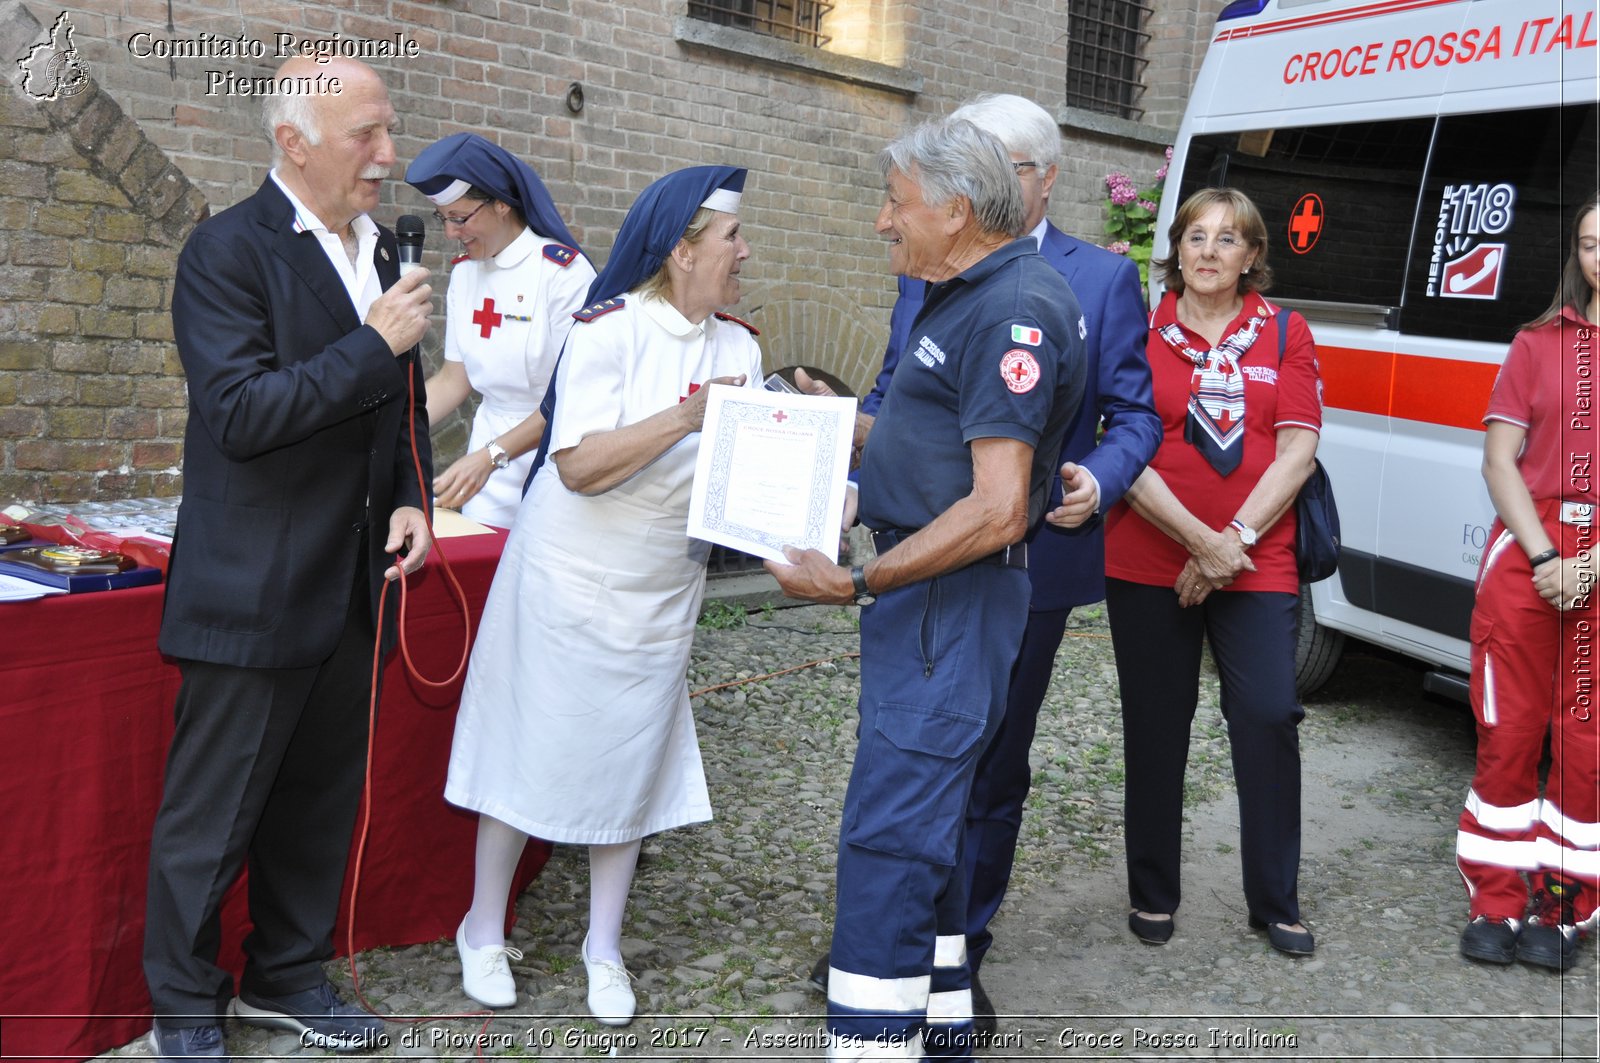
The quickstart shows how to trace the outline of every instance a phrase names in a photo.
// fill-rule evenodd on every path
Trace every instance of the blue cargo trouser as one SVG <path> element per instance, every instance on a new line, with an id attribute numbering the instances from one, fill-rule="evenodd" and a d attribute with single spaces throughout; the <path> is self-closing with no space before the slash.
<path id="1" fill-rule="evenodd" d="M 970 976 L 965 954 L 966 884 L 959 868 L 968 800 L 980 754 L 1004 714 L 1009 678 L 1027 619 L 1029 584 L 1025 569 L 978 564 L 884 594 L 863 612 L 859 743 L 843 809 L 837 870 L 837 909 L 830 960 L 828 1012 L 832 1058 L 916 1059 L 924 1056 L 970 1059 L 972 1030 Z"/>

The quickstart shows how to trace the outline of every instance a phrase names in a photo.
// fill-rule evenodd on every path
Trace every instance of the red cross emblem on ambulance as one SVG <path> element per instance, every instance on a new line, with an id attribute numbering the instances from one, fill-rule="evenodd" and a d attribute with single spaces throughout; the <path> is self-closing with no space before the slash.
<path id="1" fill-rule="evenodd" d="M 1289 224 L 1289 247 L 1297 254 L 1307 254 L 1315 245 L 1323 228 L 1325 214 L 1323 204 L 1319 196 L 1313 193 L 1307 193 L 1300 198 L 1291 213 Z"/>

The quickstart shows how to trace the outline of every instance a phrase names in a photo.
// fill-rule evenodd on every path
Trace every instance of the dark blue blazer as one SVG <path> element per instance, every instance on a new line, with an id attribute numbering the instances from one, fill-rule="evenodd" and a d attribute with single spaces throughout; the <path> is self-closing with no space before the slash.
<path id="1" fill-rule="evenodd" d="M 376 612 L 391 513 L 400 506 L 426 507 L 410 452 L 407 424 L 414 425 L 424 484 L 432 481 L 424 388 L 416 348 L 396 358 L 375 328 L 361 324 L 344 285 L 313 235 L 293 231 L 293 206 L 270 177 L 253 196 L 197 226 L 180 255 L 171 305 L 176 345 L 187 379 L 189 405 L 184 454 L 184 483 L 159 639 L 160 650 L 174 657 L 248 667 L 305 668 L 330 656 L 343 630 L 360 565 Z M 384 289 L 399 278 L 394 234 L 381 229 L 375 263 Z M 408 411 L 408 374 L 415 389 Z M 368 552 L 357 556 L 364 530 Z"/>
<path id="2" fill-rule="evenodd" d="M 1042 523 L 1033 533 L 1030 548 L 1031 608 L 1036 611 L 1063 609 L 1104 599 L 1103 514 L 1118 501 L 1153 456 L 1162 439 L 1161 422 L 1153 407 L 1151 377 L 1146 355 L 1148 319 L 1137 267 L 1131 260 L 1069 236 L 1047 222 L 1041 254 L 1068 282 L 1083 309 L 1089 365 L 1084 399 L 1080 411 L 1067 430 L 1059 460 L 1079 462 L 1093 473 L 1101 486 L 1100 512 L 1082 527 L 1068 531 Z M 902 277 L 891 317 L 891 333 L 882 368 L 872 391 L 861 402 L 863 413 L 876 414 L 925 296 L 926 283 Z M 1048 509 L 1058 505 L 1062 496 L 1060 478 L 1054 476 Z M 1105 432 L 1097 447 L 1095 434 L 1103 421 Z"/>

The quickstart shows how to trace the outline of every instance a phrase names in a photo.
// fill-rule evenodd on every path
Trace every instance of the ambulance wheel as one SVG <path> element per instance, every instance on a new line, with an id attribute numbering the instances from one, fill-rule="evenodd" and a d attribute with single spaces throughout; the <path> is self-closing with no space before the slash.
<path id="1" fill-rule="evenodd" d="M 1301 584 L 1299 599 L 1300 603 L 1295 656 L 1295 682 L 1297 696 L 1303 697 L 1320 688 L 1331 676 L 1342 654 L 1345 641 L 1344 633 L 1318 624 L 1312 607 L 1309 586 Z"/>

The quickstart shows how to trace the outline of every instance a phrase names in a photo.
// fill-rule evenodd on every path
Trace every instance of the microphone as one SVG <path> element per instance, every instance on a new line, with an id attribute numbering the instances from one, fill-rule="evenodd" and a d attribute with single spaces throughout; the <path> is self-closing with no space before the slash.
<path id="1" fill-rule="evenodd" d="M 399 217 L 396 222 L 395 230 L 398 247 L 398 254 L 402 275 L 422 267 L 422 249 L 425 237 L 425 227 L 423 221 L 415 215 L 407 214 Z"/>

